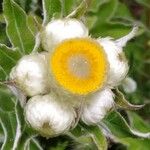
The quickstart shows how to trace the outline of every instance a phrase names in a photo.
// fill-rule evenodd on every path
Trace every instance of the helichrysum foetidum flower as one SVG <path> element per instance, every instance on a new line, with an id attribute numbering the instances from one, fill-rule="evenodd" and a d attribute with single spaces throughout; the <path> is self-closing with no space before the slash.
<path id="1" fill-rule="evenodd" d="M 120 84 L 125 78 L 129 69 L 127 60 L 122 48 L 126 45 L 127 41 L 134 37 L 137 27 L 134 27 L 132 31 L 127 35 L 117 40 L 114 40 L 110 37 L 94 39 L 90 37 L 87 28 L 80 20 L 67 18 L 50 21 L 41 31 L 41 43 L 45 52 L 32 54 L 23 57 L 12 70 L 10 77 L 16 84 L 26 95 L 31 97 L 28 101 L 25 107 L 25 116 L 28 123 L 43 135 L 50 136 L 55 136 L 64 133 L 73 127 L 76 123 L 77 117 L 80 117 L 83 122 L 89 125 L 98 123 L 105 117 L 106 113 L 112 109 L 114 105 L 114 95 L 111 89 Z"/>

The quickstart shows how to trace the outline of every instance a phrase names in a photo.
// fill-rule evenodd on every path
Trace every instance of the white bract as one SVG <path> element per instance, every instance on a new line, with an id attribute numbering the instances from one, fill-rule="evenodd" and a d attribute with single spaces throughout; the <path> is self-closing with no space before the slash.
<path id="1" fill-rule="evenodd" d="M 110 109 L 114 106 L 114 95 L 112 91 L 108 88 L 105 89 L 100 92 L 96 93 L 90 97 L 90 101 L 88 101 L 85 105 L 83 109 L 83 113 L 82 113 L 81 117 L 84 123 L 85 122 L 87 124 L 96 124 L 100 122 L 105 116 Z"/>
<path id="2" fill-rule="evenodd" d="M 98 41 L 103 47 L 107 55 L 107 56 L 109 63 L 108 79 L 107 84 L 113 87 L 114 86 L 115 86 L 119 85 L 122 80 L 124 79 L 128 72 L 129 66 L 128 68 L 128 63 L 125 57 L 125 55 L 122 49 L 122 47 L 117 46 L 117 44 L 110 38 L 102 38 L 98 39 Z"/>
<path id="3" fill-rule="evenodd" d="M 137 88 L 137 82 L 136 84 L 135 80 L 131 79 L 133 78 L 128 77 L 124 79 L 122 85 L 123 88 L 126 93 L 130 93 L 135 92 L 135 91 Z"/>
<path id="4" fill-rule="evenodd" d="M 69 130 L 72 126 L 74 124 L 76 115 L 74 110 L 73 109 L 73 108 L 68 107 L 64 104 L 60 103 L 55 97 L 55 96 L 50 94 L 48 95 L 41 96 L 39 95 L 35 96 L 30 99 L 29 100 L 25 108 L 25 114 L 27 122 L 34 128 L 39 131 L 42 135 L 47 136 L 55 136 L 59 134 L 63 133 Z"/>
<path id="5" fill-rule="evenodd" d="M 21 58 L 18 63 L 12 70 L 10 74 L 10 79 L 12 79 L 17 85 L 25 94 L 25 95 L 29 96 L 33 96 L 39 94 L 44 94 L 48 92 L 49 90 L 48 74 L 48 70 L 44 68 L 47 68 L 47 53 L 43 53 L 41 54 L 35 54 L 27 55 Z"/>
<path id="6" fill-rule="evenodd" d="M 56 45 L 64 40 L 72 38 L 87 37 L 88 37 L 88 30 L 84 24 L 80 21 L 75 19 L 57 19 L 59 20 L 54 20 L 48 23 L 44 28 L 41 34 L 43 48 L 48 51 L 51 51 Z"/>
<path id="7" fill-rule="evenodd" d="M 134 26 L 131 32 L 125 36 L 121 38 L 114 41 L 113 38 L 109 37 L 103 38 L 99 38 L 98 41 L 103 47 L 107 55 L 108 60 L 109 62 L 109 66 L 110 68 L 108 72 L 108 79 L 107 84 L 113 87 L 114 86 L 118 86 L 121 82 L 126 76 L 128 72 L 129 69 L 128 62 L 123 51 L 123 48 L 127 43 L 130 40 L 136 35 L 138 28 L 137 26 Z"/>

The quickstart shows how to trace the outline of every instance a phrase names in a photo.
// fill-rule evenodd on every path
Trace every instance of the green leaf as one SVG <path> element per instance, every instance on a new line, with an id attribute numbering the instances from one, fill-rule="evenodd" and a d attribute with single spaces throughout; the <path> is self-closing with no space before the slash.
<path id="1" fill-rule="evenodd" d="M 100 128 L 101 127 L 95 126 L 87 126 L 85 125 L 83 126 L 84 128 L 89 134 L 96 146 L 98 150 L 107 150 L 107 142 L 106 138 L 103 134 Z"/>
<path id="2" fill-rule="evenodd" d="M 64 16 L 64 17 L 71 13 L 71 12 L 73 9 L 75 5 L 75 2 L 77 1 L 73 0 L 68 0 L 70 1 L 66 0 L 62 0 L 63 16 Z"/>
<path id="3" fill-rule="evenodd" d="M 119 140 L 121 138 L 133 137 L 133 138 L 137 137 L 146 138 L 150 138 L 150 133 L 145 133 L 137 131 L 139 130 L 134 130 L 130 127 L 126 121 L 119 113 L 114 111 L 114 112 L 109 113 L 106 117 L 105 119 L 104 117 L 104 122 L 106 125 L 110 130 L 115 137 Z"/>
<path id="4" fill-rule="evenodd" d="M 1 139 L 3 135 L 3 130 L 1 124 L 0 125 L 0 137 Z M 1 141 L 3 139 L 0 140 Z"/>
<path id="5" fill-rule="evenodd" d="M 150 139 L 143 139 L 135 138 L 137 139 L 133 138 L 123 138 L 125 139 L 121 139 L 121 142 L 125 145 L 127 146 L 127 150 L 149 150 L 150 146 Z"/>
<path id="6" fill-rule="evenodd" d="M 28 19 L 28 26 L 30 29 L 30 30 L 35 37 L 37 33 L 37 27 L 35 22 L 35 18 L 34 17 L 36 16 L 30 15 L 29 15 L 27 19 Z"/>
<path id="7" fill-rule="evenodd" d="M 96 12 L 97 10 L 100 6 L 101 5 L 109 1 L 110 0 L 92 0 L 89 8 L 89 11 Z"/>
<path id="8" fill-rule="evenodd" d="M 26 1 L 28 0 L 13 0 L 17 3 L 25 10 L 26 5 Z"/>
<path id="9" fill-rule="evenodd" d="M 28 15 L 28 26 L 30 29 L 32 33 L 32 34 L 36 36 L 38 32 L 39 29 L 40 31 L 40 29 L 39 25 L 40 27 L 42 23 L 42 19 L 39 17 L 35 15 L 30 15 L 32 14 Z"/>
<path id="10" fill-rule="evenodd" d="M 64 143 L 61 142 L 59 143 L 54 147 L 51 147 L 50 150 L 65 150 L 67 146 L 68 142 L 64 142 Z"/>
<path id="11" fill-rule="evenodd" d="M 0 110 L 0 123 L 3 129 L 4 134 L 5 138 L 4 142 L 1 149 L 4 150 L 14 149 L 23 150 L 29 148 L 29 150 L 40 150 L 42 149 L 40 145 L 36 140 L 34 136 L 35 136 L 35 133 L 33 132 L 28 132 L 29 130 L 25 121 L 24 118 L 23 110 L 20 105 L 18 101 L 17 100 L 15 106 L 16 107 L 12 106 L 15 111 L 13 112 L 4 112 Z"/>
<path id="12" fill-rule="evenodd" d="M 29 150 L 43 150 L 43 149 L 37 140 L 33 138 L 31 138 L 31 140 L 29 142 Z M 63 149 L 62 148 L 62 150 L 63 150 Z"/>
<path id="13" fill-rule="evenodd" d="M 130 17 L 125 17 L 125 13 L 128 16 L 126 13 L 127 11 L 128 12 L 126 7 L 124 5 L 123 9 L 120 10 L 120 5 L 122 6 L 120 2 L 117 0 L 107 0 L 102 2 L 101 2 L 97 11 L 93 12 L 90 12 L 87 16 L 88 18 L 93 16 L 94 17 L 93 22 L 94 22 L 92 26 L 90 26 L 90 34 L 94 36 L 95 37 L 101 37 L 110 36 L 115 38 L 119 38 L 125 35 L 129 32 L 131 28 L 129 25 L 133 24 L 133 20 L 129 20 L 129 18 Z M 118 15 L 118 18 L 120 14 L 121 15 L 120 19 L 117 20 L 116 18 Z M 125 10 L 126 12 L 124 12 Z"/>
<path id="14" fill-rule="evenodd" d="M 150 125 L 143 120 L 139 115 L 133 112 L 128 112 L 128 115 L 130 122 L 132 128 L 142 132 L 150 132 Z"/>
<path id="15" fill-rule="evenodd" d="M 130 27 L 126 26 L 124 26 L 124 23 L 116 22 L 112 22 L 111 20 L 113 17 L 118 7 L 118 1 L 116 0 L 111 0 L 113 1 L 108 0 L 108 1 L 103 2 L 99 7 L 98 11 L 92 15 L 97 16 L 97 17 L 95 22 L 90 29 L 90 33 L 95 37 L 101 37 L 110 36 L 116 38 L 118 38 L 125 35 L 126 34 L 130 31 Z"/>
<path id="16" fill-rule="evenodd" d="M 14 47 L 18 47 L 21 53 L 23 54 L 27 54 L 31 53 L 32 50 L 34 46 L 34 36 L 31 32 L 28 27 L 27 21 L 27 17 L 25 13 L 21 7 L 12 0 L 4 0 L 3 4 L 4 14 L 6 20 L 7 26 L 7 34 L 10 40 Z"/>
<path id="17" fill-rule="evenodd" d="M 28 126 L 26 123 L 25 119 L 24 118 L 24 111 L 19 102 L 18 100 L 17 103 L 15 107 L 16 115 L 16 120 L 17 118 L 19 122 L 21 127 L 20 126 L 22 133 L 22 134 L 18 143 L 17 149 L 18 148 L 19 150 L 23 150 L 27 148 L 27 146 L 29 150 L 40 150 L 42 149 L 39 143 L 38 142 L 35 138 L 35 136 L 37 133 L 30 128 Z"/>
<path id="18" fill-rule="evenodd" d="M 1 150 L 5 150 L 10 149 L 13 147 L 14 142 L 15 126 L 12 125 L 14 125 L 14 121 L 12 124 L 12 117 L 13 113 L 5 113 L 1 111 L 0 112 L 0 122 L 2 126 L 4 132 L 5 138 L 4 142 L 1 148 Z"/>
<path id="19" fill-rule="evenodd" d="M 7 39 L 8 41 L 7 36 L 5 31 L 5 27 L 6 28 L 4 23 L 1 22 L 1 19 L 0 21 L 0 43 L 7 43 Z"/>
<path id="20" fill-rule="evenodd" d="M 12 94 L 8 89 L 9 88 L 7 88 L 3 86 L 3 88 L 1 85 L 0 90 L 0 109 L 3 111 L 7 112 L 14 111 L 15 102 L 14 98 Z"/>
<path id="21" fill-rule="evenodd" d="M 91 2 L 90 0 L 85 0 L 83 1 L 82 1 L 80 5 L 71 13 L 66 17 L 68 18 L 80 18 L 84 15 L 88 8 Z"/>
<path id="22" fill-rule="evenodd" d="M 75 136 L 75 137 L 79 137 L 86 134 L 86 132 L 84 128 L 79 124 L 72 130 L 71 129 L 71 134 Z"/>
<path id="23" fill-rule="evenodd" d="M 19 114 L 17 109 L 19 108 L 17 107 L 21 107 L 17 104 L 19 104 L 17 100 L 16 102 L 16 106 L 14 107 L 15 111 L 13 112 L 5 113 L 1 111 L 0 112 L 0 120 L 1 118 L 0 122 L 3 128 L 5 139 L 1 149 L 3 150 L 8 149 L 17 149 L 19 142 L 21 136 L 22 128 L 21 122 L 19 116 L 23 115 L 21 114 Z"/>
<path id="24" fill-rule="evenodd" d="M 17 147 L 18 150 L 27 150 L 25 149 L 30 150 L 42 150 L 42 148 L 38 142 L 34 137 L 27 135 L 29 134 L 24 133 L 23 134 L 20 139 L 20 141 Z"/>
<path id="25" fill-rule="evenodd" d="M 61 9 L 62 5 L 61 7 L 61 1 L 59 0 L 44 0 L 42 1 L 43 3 L 43 9 L 44 17 L 43 24 L 47 24 L 53 17 L 57 15 L 58 16 L 60 17 L 62 12 L 62 7 Z"/>
<path id="26" fill-rule="evenodd" d="M 117 11 L 118 5 L 118 0 L 110 0 L 108 1 L 107 1 L 101 5 L 100 6 L 100 7 L 97 13 L 99 17 L 98 19 L 101 19 L 98 21 L 103 21 L 104 23 L 105 20 L 109 20 L 115 13 L 116 9 Z"/>
<path id="27" fill-rule="evenodd" d="M 137 2 L 142 5 L 147 7 L 150 8 L 150 1 L 148 0 L 134 0 Z"/>
<path id="28" fill-rule="evenodd" d="M 3 81 L 1 80 L 5 80 L 7 79 L 12 68 L 12 66 L 13 68 L 19 59 L 20 59 L 21 55 L 18 50 L 19 49 L 13 49 L 9 48 L 6 46 L 2 44 L 0 44 L 0 80 Z"/>
<path id="29" fill-rule="evenodd" d="M 104 120 L 104 122 L 115 136 L 119 138 L 131 137 L 135 137 L 136 136 L 132 134 L 134 133 L 132 133 L 130 128 L 126 121 L 119 113 L 114 111 L 114 112 L 109 113 L 104 119 L 103 122 Z"/>
<path id="30" fill-rule="evenodd" d="M 109 23 L 105 23 L 105 22 L 100 24 L 97 26 L 93 26 L 95 27 L 91 29 L 90 32 L 91 33 L 93 37 L 98 37 L 96 38 L 101 37 L 103 37 L 110 36 L 114 38 L 119 38 L 127 34 L 131 29 L 131 27 L 127 26 L 122 25 L 124 24 L 118 23 L 113 23 L 115 24 Z"/>
<path id="31" fill-rule="evenodd" d="M 18 4 L 27 12 L 30 12 L 28 11 L 33 12 L 36 10 L 37 10 L 38 4 L 38 0 L 13 0 Z"/>
<path id="32" fill-rule="evenodd" d="M 100 24 L 105 22 L 109 20 L 114 14 L 117 8 L 118 2 L 118 0 L 107 0 L 109 1 L 104 1 L 104 2 L 100 4 L 98 9 L 96 13 L 95 11 L 95 15 L 97 16 L 97 20 L 94 27 L 92 28 L 94 28 L 100 25 Z"/>
<path id="33" fill-rule="evenodd" d="M 127 19 L 133 20 L 132 14 L 131 13 L 127 6 L 123 3 L 119 2 L 118 3 L 118 8 L 120 9 L 116 9 L 115 13 L 114 14 L 113 18 L 123 18 L 129 20 Z"/>
<path id="34" fill-rule="evenodd" d="M 82 150 L 82 149 L 91 150 L 96 149 L 101 150 L 101 149 L 103 150 L 107 149 L 107 143 L 106 139 L 101 130 L 98 126 L 88 126 L 82 123 L 83 124 L 78 124 L 78 126 L 67 135 L 77 143 L 75 147 L 75 149 Z"/>
<path id="35" fill-rule="evenodd" d="M 30 142 L 30 140 L 29 136 L 25 133 L 24 132 L 20 138 L 18 146 L 17 145 L 18 150 L 22 150 L 27 149 L 28 145 L 28 142 Z"/>
<path id="36" fill-rule="evenodd" d="M 115 95 L 115 102 L 117 105 L 118 106 L 121 108 L 131 110 L 136 110 L 141 108 L 145 105 L 134 105 L 129 103 L 125 98 L 123 94 L 124 93 L 121 93 L 118 89 L 114 89 L 113 91 Z"/>

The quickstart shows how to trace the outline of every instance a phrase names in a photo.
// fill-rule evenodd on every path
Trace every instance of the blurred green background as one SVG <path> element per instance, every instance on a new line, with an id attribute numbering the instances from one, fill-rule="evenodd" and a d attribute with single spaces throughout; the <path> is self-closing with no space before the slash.
<path id="1" fill-rule="evenodd" d="M 150 69 L 150 0 L 93 0 L 90 4 L 88 10 L 83 18 L 89 28 L 91 37 L 103 37 L 110 36 L 114 38 L 118 38 L 128 33 L 136 22 L 140 27 L 137 37 L 131 40 L 124 49 L 127 57 L 129 60 L 130 67 L 129 76 L 133 78 L 137 83 L 137 89 L 134 93 L 130 94 L 125 94 L 128 101 L 134 104 L 145 104 L 145 107 L 137 111 L 128 112 L 123 110 L 119 110 L 122 115 L 126 118 L 127 122 L 132 121 L 131 126 L 136 129 L 142 132 L 150 132 Z M 87 144 L 85 147 L 80 146 L 76 143 L 74 139 L 67 136 L 62 136 L 54 138 L 47 140 L 44 138 L 39 136 L 35 139 L 37 139 L 42 147 L 46 150 L 62 150 L 81 149 L 86 150 L 91 149 L 95 150 L 97 149 L 91 146 L 91 141 L 82 141 Z M 36 34 L 37 31 L 33 25 L 33 18 L 36 17 L 39 22 L 42 22 L 43 13 L 41 0 L 15 0 L 26 12 L 28 15 L 28 21 L 32 30 Z M 128 147 L 122 144 L 115 143 L 114 141 L 109 140 L 108 150 L 122 150 L 126 149 L 133 150 L 150 150 L 150 140 L 126 139 Z M 0 43 L 6 44 L 8 46 L 12 46 L 6 35 L 6 24 L 3 15 L 2 5 L 2 1 L 0 1 Z M 81 2 L 81 0 L 61 0 L 63 4 L 63 16 L 67 15 L 78 6 Z M 0 95 L 1 100 L 2 99 L 3 95 Z M 31 150 L 36 148 L 33 146 Z M 74 132 L 76 132 L 77 128 Z"/>

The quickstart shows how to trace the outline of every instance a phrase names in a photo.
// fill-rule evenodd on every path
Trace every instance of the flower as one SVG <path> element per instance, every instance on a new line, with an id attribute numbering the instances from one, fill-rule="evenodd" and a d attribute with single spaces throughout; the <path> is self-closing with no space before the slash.
<path id="1" fill-rule="evenodd" d="M 45 26 L 41 32 L 41 40 L 44 51 L 45 50 L 44 54 L 42 53 L 31 54 L 23 57 L 12 70 L 10 77 L 16 84 L 26 95 L 31 97 L 28 101 L 25 108 L 25 116 L 28 123 L 43 135 L 50 136 L 55 136 L 66 132 L 74 126 L 79 118 L 88 125 L 92 124 L 96 124 L 102 120 L 105 116 L 114 106 L 114 95 L 111 89 L 119 85 L 125 78 L 129 69 L 127 60 L 123 51 L 123 48 L 129 40 L 135 36 L 138 27 L 134 27 L 132 31 L 127 35 L 117 40 L 108 37 L 104 38 L 92 39 L 88 34 L 88 28 L 79 20 L 66 18 L 52 21 Z"/>

